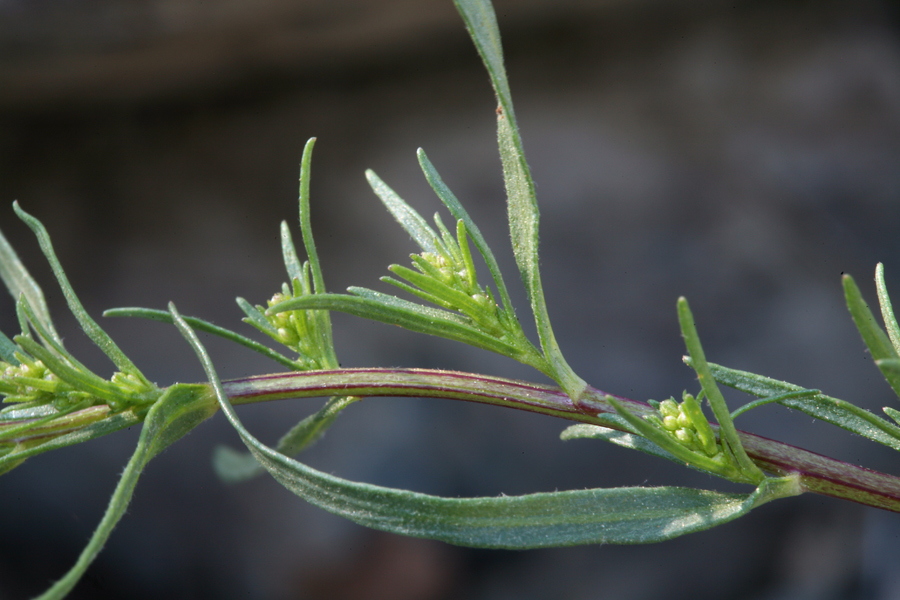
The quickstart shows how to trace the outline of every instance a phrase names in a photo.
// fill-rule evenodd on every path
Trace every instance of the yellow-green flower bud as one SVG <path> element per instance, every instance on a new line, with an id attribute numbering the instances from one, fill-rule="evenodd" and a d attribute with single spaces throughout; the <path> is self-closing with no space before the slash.
<path id="1" fill-rule="evenodd" d="M 670 398 L 661 402 L 659 409 L 660 413 L 664 416 L 669 416 L 677 418 L 680 413 L 679 407 L 674 400 Z"/>
<path id="2" fill-rule="evenodd" d="M 675 435 L 677 439 L 681 442 L 686 445 L 693 445 L 695 440 L 694 434 L 692 430 L 683 428 L 675 430 Z"/>

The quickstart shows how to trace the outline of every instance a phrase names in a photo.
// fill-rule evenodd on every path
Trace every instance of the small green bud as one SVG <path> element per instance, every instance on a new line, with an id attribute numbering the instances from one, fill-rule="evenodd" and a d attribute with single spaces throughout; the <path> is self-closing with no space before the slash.
<path id="1" fill-rule="evenodd" d="M 677 418 L 673 416 L 665 416 L 662 421 L 664 428 L 670 431 L 674 431 L 679 428 L 679 426 Z"/>
<path id="2" fill-rule="evenodd" d="M 286 327 L 280 327 L 277 331 L 278 335 L 278 339 L 282 344 L 290 346 L 297 343 L 299 341 L 297 336 L 295 332 L 290 329 Z"/>
<path id="3" fill-rule="evenodd" d="M 683 428 L 692 428 L 693 424 L 690 418 L 686 413 L 681 411 L 677 418 L 678 425 Z"/>
<path id="4" fill-rule="evenodd" d="M 288 298 L 285 294 L 278 292 L 280 293 L 275 293 L 272 297 L 268 302 L 268 306 L 270 307 L 288 299 Z"/>
<path id="5" fill-rule="evenodd" d="M 675 437 L 681 442 L 685 445 L 689 446 L 694 445 L 695 437 L 693 431 L 689 429 L 681 428 L 675 431 Z"/>
<path id="6" fill-rule="evenodd" d="M 680 414 L 679 408 L 674 399 L 670 398 L 661 402 L 659 408 L 660 413 L 665 416 L 669 416 L 676 417 Z"/>

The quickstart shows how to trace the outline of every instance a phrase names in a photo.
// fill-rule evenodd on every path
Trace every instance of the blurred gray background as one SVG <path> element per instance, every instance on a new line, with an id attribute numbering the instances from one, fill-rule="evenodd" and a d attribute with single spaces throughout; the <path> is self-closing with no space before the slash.
<path id="1" fill-rule="evenodd" d="M 885 262 L 889 287 L 900 297 L 900 10 L 890 1 L 497 0 L 517 114 L 542 205 L 542 272 L 559 342 L 577 372 L 600 389 L 642 400 L 697 390 L 677 329 L 675 299 L 689 297 L 710 360 L 822 389 L 875 411 L 896 401 L 868 357 L 843 305 L 840 274 L 852 273 L 872 302 L 875 262 Z M 508 243 L 501 171 L 495 144 L 494 100 L 488 80 L 449 0 L 272 0 L 207 3 L 176 0 L 34 2 L 2 0 L 0 4 L 0 205 L 16 200 L 46 223 L 73 284 L 93 315 L 114 306 L 177 304 L 181 311 L 247 332 L 234 297 L 262 304 L 285 280 L 279 249 L 278 221 L 295 224 L 298 166 L 305 139 L 318 135 L 312 178 L 313 222 L 328 286 L 335 292 L 356 284 L 389 291 L 377 278 L 415 249 L 368 188 L 362 172 L 370 167 L 426 216 L 440 207 L 418 170 L 414 152 L 421 145 L 479 224 L 501 261 L 524 322 L 530 320 Z M 773 503 L 730 525 L 655 546 L 595 547 L 518 552 L 471 550 L 365 530 L 306 504 L 267 478 L 229 488 L 209 468 L 214 446 L 241 443 L 219 415 L 150 463 L 127 514 L 71 598 L 447 599 L 454 598 L 761 599 L 900 598 L 900 517 L 828 498 L 806 497 Z M 343 477 L 449 496 L 493 495 L 605 486 L 682 484 L 724 489 L 719 481 L 595 442 L 557 440 L 566 422 L 507 410 L 435 400 L 371 399 L 354 406 L 303 460 Z M 0 480 L 0 599 L 30 598 L 68 570 L 96 525 L 138 436 L 131 431 L 30 460 Z M 335 341 L 344 366 L 443 367 L 542 381 L 524 366 L 462 346 L 335 314 Z M 783 409 L 768 407 L 741 417 L 739 427 L 898 475 L 896 453 Z M 156 323 L 102 320 L 132 359 L 158 384 L 204 379 L 197 361 L 172 327 Z M 27 228 L 4 207 L 0 225 L 42 283 L 69 349 L 105 376 L 112 368 L 76 327 Z M 253 433 L 270 442 L 321 402 L 304 399 L 245 408 L 240 413 Z M 277 371 L 278 366 L 241 349 L 206 339 L 223 378 Z M 2 299 L 0 328 L 16 332 L 11 300 Z"/>

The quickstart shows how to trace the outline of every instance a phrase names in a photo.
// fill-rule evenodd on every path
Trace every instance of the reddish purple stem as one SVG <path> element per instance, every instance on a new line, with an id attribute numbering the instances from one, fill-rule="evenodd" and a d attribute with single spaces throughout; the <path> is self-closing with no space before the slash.
<path id="1" fill-rule="evenodd" d="M 369 368 L 266 375 L 224 382 L 226 392 L 236 405 L 287 398 L 342 395 L 347 396 L 405 396 L 455 399 L 510 407 L 591 424 L 603 424 L 595 417 L 602 413 L 615 413 L 615 409 L 606 401 L 607 394 L 590 386 L 577 405 L 558 388 L 506 379 L 451 371 L 416 369 L 383 369 Z M 841 498 L 900 513 L 900 478 L 860 467 L 753 434 L 739 431 L 740 438 L 748 455 L 762 469 L 775 475 L 799 473 L 801 485 L 805 491 Z M 653 410 L 649 405 L 622 397 L 613 396 L 636 415 L 648 414 Z"/>

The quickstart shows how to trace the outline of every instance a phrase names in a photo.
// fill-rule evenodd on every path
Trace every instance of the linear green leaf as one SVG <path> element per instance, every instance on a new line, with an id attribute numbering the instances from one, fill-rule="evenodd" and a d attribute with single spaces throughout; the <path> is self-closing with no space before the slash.
<path id="1" fill-rule="evenodd" d="M 261 354 L 293 370 L 297 369 L 297 364 L 289 358 L 268 347 L 242 335 L 204 320 L 192 317 L 183 317 L 194 329 L 218 336 L 244 346 Z M 104 317 L 135 317 L 153 320 L 171 324 L 173 323 L 172 317 L 168 312 L 160 310 L 136 307 L 123 307 L 105 310 L 103 314 Z"/>
<path id="2" fill-rule="evenodd" d="M 636 450 L 680 464 L 685 466 L 685 461 L 662 449 L 661 447 L 640 435 L 606 427 L 587 424 L 578 424 L 567 427 L 561 434 L 560 439 L 566 441 L 576 439 L 600 439 L 625 448 Z M 625 419 L 621 419 L 623 424 L 630 425 Z"/>
<path id="3" fill-rule="evenodd" d="M 890 407 L 884 407 L 883 410 L 888 416 L 892 418 L 895 422 L 900 423 L 900 412 Z"/>
<path id="4" fill-rule="evenodd" d="M 14 301 L 18 300 L 20 295 L 24 295 L 34 310 L 37 317 L 45 328 L 53 337 L 55 341 L 61 344 L 61 339 L 54 328 L 45 299 L 44 295 L 40 287 L 27 270 L 12 247 L 0 231 L 0 277 L 4 282 Z"/>
<path id="5" fill-rule="evenodd" d="M 84 391 L 104 400 L 112 405 L 118 402 L 122 398 L 118 387 L 87 370 L 82 370 L 69 366 L 43 346 L 26 336 L 17 336 L 16 341 L 24 350 L 45 364 L 49 370 L 62 380 L 80 391 Z"/>
<path id="6" fill-rule="evenodd" d="M 301 168 L 299 198 L 299 216 L 302 238 L 311 269 L 315 293 L 324 293 L 325 289 L 323 276 L 313 237 L 310 214 L 310 194 L 311 158 L 316 139 L 312 137 L 305 144 L 301 162 Z"/>
<path id="7" fill-rule="evenodd" d="M 876 362 L 883 359 L 896 359 L 900 358 L 887 335 L 876 322 L 875 317 L 867 304 L 863 299 L 859 289 L 850 275 L 844 275 L 843 280 L 846 302 L 852 317 L 872 357 Z M 882 372 L 896 394 L 900 397 L 900 379 L 889 376 L 890 372 Z"/>
<path id="8" fill-rule="evenodd" d="M 720 439 L 723 443 L 723 447 L 727 447 L 734 456 L 742 473 L 752 481 L 761 481 L 764 476 L 760 469 L 751 461 L 741 443 L 726 403 L 718 387 L 706 360 L 693 317 L 686 299 L 682 296 L 677 303 L 678 318 L 687 349 L 692 359 L 691 367 L 697 372 L 698 378 L 720 427 Z"/>
<path id="9" fill-rule="evenodd" d="M 217 406 L 206 385 L 176 384 L 169 388 L 147 414 L 136 449 L 124 470 L 103 518 L 73 567 L 49 589 L 36 600 L 55 600 L 64 598 L 76 584 L 105 544 L 114 527 L 125 513 L 140 475 L 148 462 L 162 450 L 185 435 L 216 412 Z"/>
<path id="10" fill-rule="evenodd" d="M 465 327 L 471 326 L 469 320 L 465 317 L 455 312 L 446 311 L 414 303 L 403 299 L 366 288 L 352 286 L 347 289 L 352 295 L 367 299 L 376 302 L 401 310 L 408 310 L 417 311 L 429 318 L 440 319 L 445 319 Z M 386 277 L 381 280 L 388 280 Z"/>
<path id="11" fill-rule="evenodd" d="M 337 294 L 316 294 L 316 295 L 294 298 L 278 303 L 267 310 L 268 315 L 293 310 L 320 309 L 337 311 L 368 319 L 395 325 L 417 332 L 433 335 L 461 342 L 518 359 L 520 353 L 513 347 L 483 333 L 465 324 L 453 314 L 442 310 L 425 307 L 396 298 L 387 303 L 373 297 L 365 297 Z"/>
<path id="12" fill-rule="evenodd" d="M 87 371 L 88 369 L 70 354 L 53 336 L 44 326 L 32 308 L 26 296 L 21 295 L 16 303 L 16 310 L 21 321 L 27 326 L 22 328 L 25 336 L 31 337 L 30 332 L 32 328 L 37 335 L 43 341 L 45 348 L 64 361 L 69 363 L 76 368 Z"/>
<path id="13" fill-rule="evenodd" d="M 769 404 L 776 403 L 782 403 L 782 401 L 794 398 L 812 397 L 821 394 L 821 390 L 805 389 L 794 392 L 789 392 L 779 395 L 762 398 L 748 403 L 731 412 L 731 418 L 734 419 L 750 410 Z"/>
<path id="14" fill-rule="evenodd" d="M 280 483 L 312 504 L 366 526 L 398 534 L 439 540 L 454 544 L 477 547 L 521 549 L 597 543 L 635 544 L 656 542 L 712 527 L 733 520 L 766 501 L 800 492 L 796 478 L 768 479 L 751 494 L 732 494 L 684 488 L 621 488 L 542 493 L 514 497 L 446 498 L 349 481 L 317 471 L 264 445 L 246 430 L 231 405 L 205 349 L 186 323 L 178 318 L 172 306 L 176 323 L 202 362 L 224 413 L 254 456 Z"/>
<path id="15" fill-rule="evenodd" d="M 508 217 L 514 255 L 529 298 L 543 352 L 553 371 L 551 375 L 573 400 L 577 401 L 588 385 L 577 376 L 565 360 L 559 347 L 552 329 L 540 277 L 538 248 L 539 236 L 539 213 L 533 180 L 526 160 L 513 109 L 509 86 L 503 61 L 503 54 L 495 12 L 489 0 L 455 0 L 456 6 L 489 73 L 499 104 L 497 111 L 498 142 L 507 194 Z"/>
<path id="16" fill-rule="evenodd" d="M 500 104 L 509 103 L 510 107 L 507 112 L 511 112 L 511 98 L 504 62 L 501 40 L 495 12 L 490 2 L 486 0 L 455 0 L 456 7 L 461 15 L 488 72 Z"/>
<path id="17" fill-rule="evenodd" d="M 424 251 L 438 253 L 436 233 L 421 216 L 404 201 L 371 170 L 366 170 L 366 177 L 373 190 L 397 221 L 409 234 Z"/>
<path id="18" fill-rule="evenodd" d="M 420 148 L 417 153 L 420 165 L 428 182 L 437 195 L 455 218 L 463 221 L 468 234 L 485 261 L 501 299 L 504 310 L 513 313 L 513 307 L 498 264 L 486 241 L 477 226 L 455 196 L 446 185 L 428 158 L 424 151 Z"/>
<path id="19" fill-rule="evenodd" d="M 18 348 L 12 340 L 2 332 L 0 332 L 0 359 L 7 363 L 14 365 L 18 365 L 19 361 L 15 356 L 15 352 L 17 352 Z"/>
<path id="20" fill-rule="evenodd" d="M 298 257 L 287 222 L 282 221 L 280 227 L 280 233 L 283 258 L 288 275 L 291 281 L 298 280 L 302 286 L 304 279 L 304 274 L 301 262 Z"/>
<path id="21" fill-rule="evenodd" d="M 894 313 L 889 295 L 887 291 L 884 274 L 884 267 L 882 263 L 878 263 L 876 267 L 876 284 L 879 301 L 883 319 L 886 326 L 888 335 L 896 352 L 900 355 L 900 326 Z"/>
<path id="22" fill-rule="evenodd" d="M 17 202 L 12 205 L 16 213 L 32 230 L 38 239 L 39 244 L 52 269 L 70 309 L 87 335 L 110 359 L 117 366 L 120 371 L 133 375 L 149 388 L 153 386 L 107 334 L 86 311 L 74 291 L 54 251 L 48 232 L 41 222 L 21 209 Z"/>
<path id="23" fill-rule="evenodd" d="M 811 396 L 785 398 L 779 401 L 782 406 L 798 410 L 808 415 L 837 426 L 900 451 L 900 427 L 889 422 L 864 409 L 846 401 L 821 394 L 816 394 Z M 801 386 L 751 373 L 726 367 L 713 363 L 708 363 L 711 372 L 719 383 L 761 398 L 777 396 L 791 392 L 799 392 L 805 389 Z"/>
<path id="24" fill-rule="evenodd" d="M 452 305 L 446 301 L 420 289 L 392 277 L 385 276 L 379 278 L 382 282 L 387 283 L 396 287 L 427 302 L 452 311 Z"/>
<path id="25" fill-rule="evenodd" d="M 459 308 L 462 312 L 473 313 L 481 312 L 485 310 L 469 296 L 463 292 L 447 285 L 437 279 L 400 265 L 392 265 L 390 269 L 393 273 L 421 289 L 434 297 L 445 300 L 448 304 Z"/>
<path id="26" fill-rule="evenodd" d="M 264 314 L 258 309 L 243 298 L 239 296 L 235 301 L 245 314 L 249 323 L 258 329 L 273 336 L 277 336 L 277 332 L 270 322 L 266 319 Z"/>
<path id="27" fill-rule="evenodd" d="M 723 493 L 685 488 L 619 488 L 540 493 L 514 497 L 445 498 L 348 481 L 319 472 L 264 447 L 242 431 L 242 437 L 266 469 L 283 485 L 312 504 L 365 526 L 393 533 L 438 540 L 453 544 L 473 547 L 523 549 L 609 543 L 618 544 L 654 543 L 716 526 L 746 514 L 764 498 L 761 491 L 748 495 Z"/>
<path id="28" fill-rule="evenodd" d="M 881 359 L 875 361 L 880 370 L 894 390 L 900 389 L 900 359 Z"/>
<path id="29" fill-rule="evenodd" d="M 898 354 L 894 349 L 887 335 L 878 325 L 868 305 L 863 299 L 859 289 L 852 277 L 848 275 L 844 275 L 842 280 L 844 288 L 846 303 L 853 319 L 862 337 L 874 360 L 889 358 L 898 358 Z"/>
<path id="30" fill-rule="evenodd" d="M 324 278 L 314 240 L 311 222 L 310 197 L 311 160 L 316 138 L 312 137 L 307 141 L 302 155 L 299 197 L 299 219 L 302 239 L 307 255 L 313 282 L 313 293 L 318 294 L 326 293 Z M 317 311 L 313 315 L 319 337 L 318 344 L 321 349 L 322 358 L 328 368 L 335 368 L 339 366 L 334 347 L 330 315 L 326 312 Z"/>

